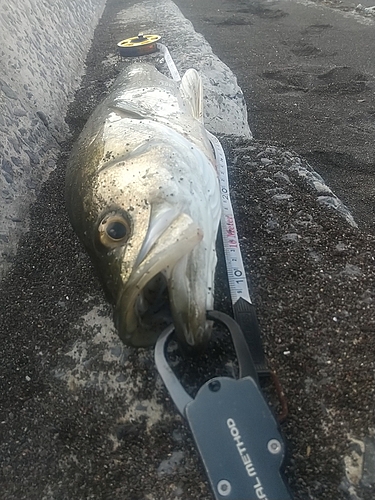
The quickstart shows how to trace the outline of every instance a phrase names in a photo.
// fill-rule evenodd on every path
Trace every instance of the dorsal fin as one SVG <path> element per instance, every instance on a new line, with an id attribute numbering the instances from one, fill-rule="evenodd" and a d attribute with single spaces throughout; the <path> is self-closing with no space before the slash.
<path id="1" fill-rule="evenodd" d="M 180 92 L 183 97 L 190 105 L 192 113 L 195 118 L 203 123 L 203 88 L 201 76 L 199 74 L 195 69 L 188 69 L 183 76 L 181 81 L 180 88 Z"/>

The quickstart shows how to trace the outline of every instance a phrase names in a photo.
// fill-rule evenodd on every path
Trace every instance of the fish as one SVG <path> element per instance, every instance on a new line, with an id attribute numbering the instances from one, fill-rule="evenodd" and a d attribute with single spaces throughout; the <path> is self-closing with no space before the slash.
<path id="1" fill-rule="evenodd" d="M 65 189 L 66 206 L 72 226 L 86 249 L 110 299 L 114 306 L 114 322 L 120 337 L 125 344 L 137 347 L 153 346 L 167 322 L 172 321 L 179 341 L 193 347 L 205 345 L 211 336 L 212 322 L 207 320 L 207 310 L 212 310 L 214 305 L 214 281 L 217 262 L 216 241 L 221 214 L 220 190 L 214 152 L 203 122 L 203 88 L 201 76 L 195 69 L 188 69 L 179 82 L 174 81 L 149 64 L 137 63 L 130 65 L 120 73 L 106 98 L 92 113 L 74 146 L 67 167 Z"/>

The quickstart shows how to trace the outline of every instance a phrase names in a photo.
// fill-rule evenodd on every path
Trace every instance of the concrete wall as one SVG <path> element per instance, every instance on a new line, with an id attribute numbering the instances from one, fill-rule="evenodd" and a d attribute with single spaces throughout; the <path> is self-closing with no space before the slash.
<path id="1" fill-rule="evenodd" d="M 21 232 L 26 229 L 28 208 L 43 182 L 54 167 L 59 150 L 59 143 L 66 137 L 67 129 L 64 119 L 68 104 L 79 84 L 84 70 L 84 61 L 91 42 L 94 30 L 107 0 L 17 0 L 2 0 L 0 4 L 0 276 L 7 270 Z"/>

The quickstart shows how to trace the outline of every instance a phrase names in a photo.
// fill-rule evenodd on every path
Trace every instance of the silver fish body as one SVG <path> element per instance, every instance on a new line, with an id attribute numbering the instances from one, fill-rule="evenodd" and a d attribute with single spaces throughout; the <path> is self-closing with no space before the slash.
<path id="1" fill-rule="evenodd" d="M 216 254 L 215 245 L 221 211 L 219 188 L 213 152 L 202 121 L 202 87 L 200 78 L 196 70 L 188 70 L 179 84 L 163 75 L 152 66 L 145 64 L 134 64 L 121 73 L 108 96 L 91 115 L 76 144 L 69 161 L 66 178 L 66 203 L 72 225 L 87 249 L 100 276 L 115 305 L 114 316 L 119 335 L 126 344 L 144 346 L 153 344 L 160 333 L 157 310 L 167 288 L 170 311 L 178 336 L 192 346 L 204 343 L 210 335 L 210 324 L 206 320 L 206 310 L 213 307 Z"/>

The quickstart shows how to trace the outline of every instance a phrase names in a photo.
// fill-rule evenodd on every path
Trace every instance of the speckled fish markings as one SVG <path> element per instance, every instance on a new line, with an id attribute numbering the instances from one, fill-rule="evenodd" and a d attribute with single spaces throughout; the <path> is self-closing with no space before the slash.
<path id="1" fill-rule="evenodd" d="M 90 255 L 115 306 L 114 315 L 116 326 L 123 341 L 129 345 L 144 346 L 154 343 L 165 320 L 160 313 L 163 304 L 167 301 L 179 337 L 191 345 L 196 345 L 206 341 L 210 333 L 210 325 L 206 320 L 206 310 L 213 308 L 214 276 L 216 261 L 215 244 L 221 209 L 218 183 L 213 154 L 202 120 L 202 86 L 199 74 L 194 70 L 188 70 L 179 84 L 162 75 L 152 65 L 134 64 L 122 72 L 116 81 L 110 94 L 97 108 L 89 119 L 75 146 L 69 162 L 66 179 L 66 200 L 71 223 Z"/>

